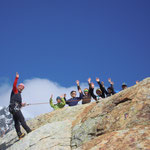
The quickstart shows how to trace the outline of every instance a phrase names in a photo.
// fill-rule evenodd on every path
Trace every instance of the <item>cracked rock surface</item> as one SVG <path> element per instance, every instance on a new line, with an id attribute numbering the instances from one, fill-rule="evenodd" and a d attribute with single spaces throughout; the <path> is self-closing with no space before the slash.
<path id="1" fill-rule="evenodd" d="M 17 141 L 17 137 L 14 139 L 12 138 L 16 136 L 15 133 L 10 132 L 3 140 L 3 147 L 1 147 L 1 149 L 16 150 L 45 150 L 52 149 L 50 150 L 57 149 L 63 149 L 70 150 L 71 130 L 71 122 L 66 120 L 67 121 L 55 122 L 50 124 L 48 123 L 45 125 L 33 131 L 27 135 L 22 139 L 19 141 Z"/>
<path id="2" fill-rule="evenodd" d="M 2 138 L 0 138 L 0 149 L 5 150 L 5 149 L 12 150 L 49 150 L 47 149 L 54 150 L 69 150 L 73 149 L 80 150 L 131 150 L 150 150 L 150 85 L 150 78 L 147 78 L 135 85 L 110 97 L 103 99 L 98 103 L 94 102 L 84 105 L 80 105 L 73 107 L 68 107 L 45 114 L 43 114 L 29 121 L 28 120 L 28 125 L 34 130 L 30 134 L 26 135 L 22 140 L 18 141 L 14 130 L 10 132 Z"/>

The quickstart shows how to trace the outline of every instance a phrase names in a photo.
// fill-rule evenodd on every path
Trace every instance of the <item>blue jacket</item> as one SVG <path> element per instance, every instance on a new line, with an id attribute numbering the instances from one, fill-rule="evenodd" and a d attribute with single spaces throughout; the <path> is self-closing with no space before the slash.
<path id="1" fill-rule="evenodd" d="M 66 99 L 66 104 L 70 105 L 68 106 L 73 106 L 77 105 L 79 101 L 83 98 L 83 94 L 81 92 L 79 97 L 77 97 L 71 98 L 67 100 Z"/>

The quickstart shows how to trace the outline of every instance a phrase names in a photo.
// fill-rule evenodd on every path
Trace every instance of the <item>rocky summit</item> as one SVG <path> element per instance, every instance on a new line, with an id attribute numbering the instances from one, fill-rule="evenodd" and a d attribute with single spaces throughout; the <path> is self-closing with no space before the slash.
<path id="1" fill-rule="evenodd" d="M 41 114 L 41 115 L 29 121 L 28 120 L 28 125 L 34 130 L 19 141 L 18 141 L 15 130 L 11 131 L 2 138 L 0 138 L 0 150 L 45 150 L 82 150 L 150 150 L 150 78 L 147 78 L 135 85 L 110 97 L 103 99 L 98 103 L 94 102 L 88 104 L 75 106 L 76 107 L 68 107 L 45 114 Z"/>

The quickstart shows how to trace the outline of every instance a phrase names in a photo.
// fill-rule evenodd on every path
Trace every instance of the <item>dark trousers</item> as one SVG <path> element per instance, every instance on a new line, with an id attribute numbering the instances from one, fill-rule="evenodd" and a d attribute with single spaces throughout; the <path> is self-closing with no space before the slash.
<path id="1" fill-rule="evenodd" d="M 20 124 L 21 124 L 23 128 L 24 128 L 27 133 L 31 132 L 31 130 L 27 125 L 23 115 L 21 111 L 20 110 L 18 111 L 13 113 L 13 119 L 15 124 L 15 128 L 18 136 L 20 136 L 22 134 L 20 128 Z"/>

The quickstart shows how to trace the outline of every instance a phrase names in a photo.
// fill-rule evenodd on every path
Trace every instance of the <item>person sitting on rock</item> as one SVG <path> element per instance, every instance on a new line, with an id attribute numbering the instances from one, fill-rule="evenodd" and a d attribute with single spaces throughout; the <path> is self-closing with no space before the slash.
<path id="1" fill-rule="evenodd" d="M 59 96 L 56 98 L 57 104 L 53 104 L 53 98 L 52 100 L 53 96 L 54 95 L 51 95 L 50 102 L 50 106 L 55 110 L 59 109 L 64 107 L 66 103 L 64 99 L 64 96 Z"/>
<path id="2" fill-rule="evenodd" d="M 84 93 L 82 99 L 82 104 L 86 104 L 91 102 L 91 96 L 92 98 L 91 94 L 91 90 L 92 90 L 90 86 L 90 79 L 88 79 L 89 87 L 89 89 L 87 88 L 84 89 Z M 79 83 L 79 80 L 76 81 L 78 91 L 81 90 Z M 83 92 L 82 91 L 82 93 L 83 93 Z"/>
<path id="3" fill-rule="evenodd" d="M 74 106 L 78 104 L 79 101 L 83 98 L 83 94 L 81 90 L 79 89 L 80 96 L 78 97 L 76 97 L 76 91 L 71 91 L 70 96 L 71 94 L 71 98 L 67 100 L 66 99 L 66 95 L 64 95 L 64 100 L 65 98 L 66 104 L 68 104 L 70 106 Z"/>
<path id="4" fill-rule="evenodd" d="M 127 84 L 125 83 L 126 82 L 122 83 L 122 90 L 125 90 L 127 88 Z"/>

